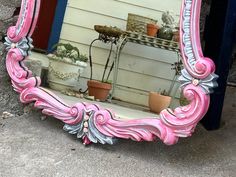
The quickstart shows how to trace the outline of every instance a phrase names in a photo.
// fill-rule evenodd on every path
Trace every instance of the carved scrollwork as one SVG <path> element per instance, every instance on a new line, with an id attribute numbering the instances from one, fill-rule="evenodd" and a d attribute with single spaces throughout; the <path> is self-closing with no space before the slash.
<path id="1" fill-rule="evenodd" d="M 13 26 L 8 29 L 7 34 L 9 40 L 15 43 L 21 41 L 22 38 L 31 36 L 34 30 L 36 25 L 39 12 L 40 2 L 42 1 L 38 0 L 22 0 L 20 13 L 16 26 Z"/>
<path id="2" fill-rule="evenodd" d="M 199 29 L 200 23 L 201 1 L 202 0 L 183 0 L 182 7 L 182 12 L 180 22 L 181 29 L 180 32 L 181 43 L 181 47 L 183 62 L 187 71 L 189 72 L 189 74 L 198 79 L 202 79 L 207 77 L 215 71 L 215 66 L 211 59 L 204 57 L 202 51 L 201 47 Z"/>
<path id="3" fill-rule="evenodd" d="M 164 125 L 168 127 L 173 131 L 172 133 L 177 137 L 186 137 L 191 136 L 197 124 L 202 118 L 203 115 L 205 115 L 208 109 L 210 101 L 209 95 L 205 94 L 203 90 L 200 86 L 196 86 L 191 84 L 187 86 L 186 86 L 183 91 L 184 95 L 191 103 L 188 105 L 183 107 L 179 107 L 177 108 L 173 111 L 169 109 L 165 110 L 164 110 L 160 113 L 161 119 Z M 201 109 L 199 109 L 199 106 L 201 106 Z"/>
<path id="4" fill-rule="evenodd" d="M 33 87 L 38 87 L 41 83 L 41 79 L 38 77 L 27 77 L 32 75 L 32 72 L 29 72 L 28 69 L 22 67 L 21 62 L 24 58 L 24 57 L 19 49 L 15 48 L 14 49 L 10 49 L 7 54 L 7 58 L 6 62 L 7 70 L 11 79 L 13 86 L 16 91 L 20 93 L 25 89 Z"/>
<path id="5" fill-rule="evenodd" d="M 213 62 L 209 59 L 204 57 L 201 50 L 199 34 L 199 19 L 201 4 L 201 0 L 183 0 L 182 6 L 180 26 L 181 50 L 185 68 L 182 72 L 182 76 L 178 79 L 181 81 L 184 96 L 190 101 L 189 105 L 177 108 L 174 110 L 168 109 L 161 111 L 160 116 L 140 119 L 126 120 L 119 119 L 112 111 L 102 108 L 94 104 L 79 103 L 72 106 L 68 105 L 62 100 L 54 94 L 47 90 L 40 87 L 40 78 L 32 76 L 32 72 L 23 65 L 22 61 L 27 58 L 32 47 L 32 41 L 30 38 L 35 26 L 37 19 L 39 10 L 40 0 L 22 0 L 22 6 L 20 16 L 16 26 L 10 27 L 7 34 L 6 45 L 8 52 L 6 59 L 7 70 L 11 78 L 14 89 L 20 93 L 20 99 L 22 103 L 26 103 L 35 102 L 35 107 L 41 109 L 44 114 L 55 117 L 65 123 L 64 130 L 75 135 L 83 140 L 85 145 L 91 143 L 114 144 L 118 138 L 131 139 L 137 141 L 153 141 L 159 138 L 165 143 L 169 145 L 175 144 L 180 137 L 186 137 L 191 136 L 197 124 L 208 110 L 210 99 L 209 95 L 217 85 L 216 81 L 217 77 L 214 73 L 215 67 Z"/>
<path id="6" fill-rule="evenodd" d="M 137 141 L 153 141 L 157 139 L 157 137 L 163 140 L 167 144 L 172 144 L 176 143 L 178 138 L 173 134 L 171 129 L 167 127 L 163 127 L 160 119 L 156 118 L 145 119 L 129 120 L 124 121 L 116 118 L 115 114 L 112 114 L 110 110 L 100 109 L 89 110 L 85 107 L 83 116 L 83 120 L 76 125 L 65 125 L 63 129 L 67 131 L 71 134 L 76 134 L 78 138 L 86 139 L 89 143 L 91 142 L 95 143 L 99 142 L 103 144 L 114 144 L 117 140 L 117 138 L 130 139 Z"/>

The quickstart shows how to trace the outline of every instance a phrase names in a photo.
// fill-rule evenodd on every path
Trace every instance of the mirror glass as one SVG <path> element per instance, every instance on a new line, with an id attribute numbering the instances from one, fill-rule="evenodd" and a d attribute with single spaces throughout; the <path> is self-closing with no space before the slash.
<path id="1" fill-rule="evenodd" d="M 35 48 L 26 64 L 35 74 L 41 76 L 42 80 L 42 87 L 50 91 L 55 93 L 67 103 L 72 105 L 78 102 L 90 102 L 98 104 L 106 108 L 112 109 L 119 117 L 124 119 L 149 117 L 158 117 L 158 113 L 163 109 L 169 107 L 174 108 L 182 104 L 187 104 L 185 99 L 181 95 L 177 78 L 182 67 L 178 44 L 179 38 L 178 32 L 180 8 L 182 0 L 143 0 L 139 1 L 135 0 L 102 0 L 98 2 L 97 0 L 69 0 L 67 5 L 62 27 L 59 43 L 55 46 L 55 51 L 47 53 L 47 49 L 42 47 L 45 40 L 44 33 L 40 30 L 43 25 L 43 29 L 46 29 L 46 24 L 41 24 L 39 20 L 45 16 L 43 11 L 50 11 L 49 8 L 54 12 L 53 4 L 45 6 L 43 1 L 36 30 L 33 36 Z M 96 95 L 95 86 L 100 92 L 103 87 L 108 93 L 105 100 Z M 90 59 L 92 64 L 92 78 L 91 74 Z M 90 79 L 98 81 L 91 83 Z M 53 25 L 51 20 L 48 24 Z M 88 84 L 90 88 L 87 92 Z M 52 19 L 56 17 L 52 15 Z"/>

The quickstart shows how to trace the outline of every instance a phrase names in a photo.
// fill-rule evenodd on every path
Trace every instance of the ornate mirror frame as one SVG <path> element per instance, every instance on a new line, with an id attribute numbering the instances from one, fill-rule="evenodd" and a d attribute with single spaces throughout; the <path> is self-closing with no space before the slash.
<path id="1" fill-rule="evenodd" d="M 182 0 L 182 5 L 180 19 L 180 44 L 183 64 L 185 68 L 182 73 L 179 79 L 185 97 L 190 101 L 189 105 L 183 107 L 179 107 L 174 110 L 168 109 L 164 110 L 156 117 L 131 120 L 123 120 L 116 118 L 116 114 L 109 110 L 94 104 L 78 103 L 73 106 L 68 105 L 54 94 L 41 87 L 40 88 L 41 78 L 33 76 L 32 72 L 25 67 L 23 61 L 28 57 L 33 46 L 31 36 L 36 25 L 40 7 L 40 0 L 22 0 L 21 12 L 17 24 L 8 29 L 6 40 L 6 48 L 8 52 L 6 58 L 6 65 L 8 73 L 11 79 L 14 90 L 20 94 L 20 101 L 23 103 L 29 103 L 34 102 L 36 108 L 42 109 L 43 114 L 55 117 L 65 123 L 64 130 L 71 134 L 75 134 L 79 138 L 83 139 L 84 144 L 96 143 L 109 144 L 114 144 L 118 138 L 131 139 L 135 141 L 153 141 L 158 138 L 162 140 L 165 144 L 170 145 L 177 143 L 179 137 L 187 137 L 191 136 L 197 124 L 203 117 L 206 113 L 209 107 L 210 99 L 210 94 L 213 88 L 217 86 L 216 80 L 218 76 L 214 74 L 215 66 L 211 59 L 204 57 L 201 48 L 199 30 L 199 23 L 201 7 L 201 0 Z"/>

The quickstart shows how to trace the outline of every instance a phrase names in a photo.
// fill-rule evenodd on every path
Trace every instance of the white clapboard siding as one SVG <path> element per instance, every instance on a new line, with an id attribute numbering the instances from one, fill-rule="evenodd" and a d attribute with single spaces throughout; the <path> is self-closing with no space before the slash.
<path id="1" fill-rule="evenodd" d="M 173 13 L 177 16 L 179 16 L 179 9 L 175 7 L 181 7 L 181 4 L 182 0 L 165 0 L 165 2 L 162 1 L 164 0 L 114 0 L 116 1 L 125 3 L 142 8 L 145 8 L 151 10 L 157 11 L 164 12 L 168 9 L 168 11 L 172 12 Z"/>
<path id="2" fill-rule="evenodd" d="M 98 33 L 93 29 L 95 25 L 99 25 L 116 26 L 124 30 L 126 29 L 126 21 L 129 13 L 133 13 L 157 19 L 160 25 L 161 23 L 161 16 L 163 12 L 168 10 L 173 13 L 177 23 L 178 22 L 181 0 L 129 0 L 69 0 L 60 37 L 60 41 L 65 43 L 69 42 L 78 47 L 82 53 L 88 55 L 89 47 L 91 41 L 98 37 Z M 119 69 L 117 88 L 115 93 L 115 97 L 125 101 L 143 105 L 148 105 L 148 91 L 157 91 L 160 89 L 164 89 L 168 90 L 172 79 L 175 71 L 171 70 L 171 64 L 177 61 L 177 53 L 136 44 L 128 43 L 123 50 L 121 55 Z M 93 52 L 94 72 L 93 74 L 95 79 L 101 80 L 104 66 L 106 61 L 110 46 L 101 42 L 94 43 Z M 81 88 L 86 88 L 86 81 L 90 76 L 90 68 L 88 67 L 82 75 L 80 80 Z M 115 55 L 115 46 L 112 54 L 113 60 Z M 112 72 L 110 79 L 114 78 Z M 177 82 L 175 87 L 179 87 Z M 179 97 L 178 93 L 174 96 Z"/>
<path id="3" fill-rule="evenodd" d="M 119 28 L 124 30 L 126 27 L 126 20 L 117 18 L 115 18 L 111 20 L 111 18 L 110 16 L 106 16 L 102 14 L 94 14 L 94 12 L 90 11 L 83 10 L 70 7 L 67 7 L 67 11 L 71 12 L 70 13 L 70 15 L 66 15 L 64 19 L 64 23 L 69 24 L 71 24 L 77 26 L 81 26 L 87 28 L 93 29 L 93 28 L 95 24 L 111 26 L 119 26 Z M 84 18 L 85 17 L 87 18 Z M 87 20 L 88 19 L 90 20 Z"/>
<path id="4" fill-rule="evenodd" d="M 180 12 L 181 0 L 165 0 L 163 3 L 163 0 L 143 0 L 139 2 L 134 0 L 123 0 L 125 1 L 119 0 L 100 0 L 98 4 L 98 0 L 69 0 L 68 5 L 70 7 L 71 7 L 88 11 L 99 14 L 103 14 L 105 16 L 109 16 L 112 18 L 116 18 L 125 20 L 127 19 L 127 15 L 128 13 L 132 13 L 141 15 L 156 19 L 160 22 L 161 22 L 161 13 L 168 10 L 177 16 Z M 149 2 L 153 7 L 154 8 L 148 7 L 148 6 Z"/>
<path id="5" fill-rule="evenodd" d="M 174 75 L 174 71 L 172 71 L 167 75 L 166 71 L 171 69 L 172 67 L 170 63 L 155 61 L 151 60 L 153 59 L 144 58 L 139 56 L 135 56 L 123 53 L 122 52 L 120 62 L 119 69 L 128 70 L 132 72 L 138 73 L 151 76 L 154 77 L 161 78 L 165 78 L 165 80 L 172 80 Z M 106 60 L 108 56 L 108 51 L 102 48 L 97 47 L 93 47 L 92 51 L 93 55 L 93 62 L 97 64 L 103 65 Z M 83 44 L 70 42 L 74 45 L 74 46 L 78 47 L 81 51 L 85 51 L 83 52 L 88 53 L 88 46 Z M 62 40 L 61 42 L 66 43 L 68 43 L 69 41 Z M 115 56 L 114 51 L 113 53 L 113 57 Z M 112 57 L 111 60 L 115 60 Z M 112 63 L 112 62 L 113 61 L 109 62 Z"/>

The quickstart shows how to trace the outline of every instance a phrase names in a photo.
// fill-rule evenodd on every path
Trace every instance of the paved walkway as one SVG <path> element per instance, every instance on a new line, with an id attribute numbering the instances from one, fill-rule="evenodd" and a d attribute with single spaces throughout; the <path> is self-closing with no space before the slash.
<path id="1" fill-rule="evenodd" d="M 122 140 L 115 146 L 105 145 L 93 145 L 85 147 L 73 136 L 69 135 L 62 130 L 63 125 L 59 122 L 51 118 L 44 121 L 40 120 L 41 114 L 35 113 L 19 117 L 0 120 L 0 176 L 4 177 L 93 177 L 99 176 L 106 177 L 146 177 L 144 176 L 153 177 L 190 177 L 194 176 L 205 177 L 218 177 L 222 176 L 229 177 L 234 177 L 236 173 L 236 101 L 236 89 L 228 88 L 225 106 L 223 116 L 223 126 L 220 130 L 208 132 L 199 125 L 192 138 L 182 139 L 176 146 L 166 146 L 160 142 L 150 143 L 139 143 L 130 141 Z"/>

